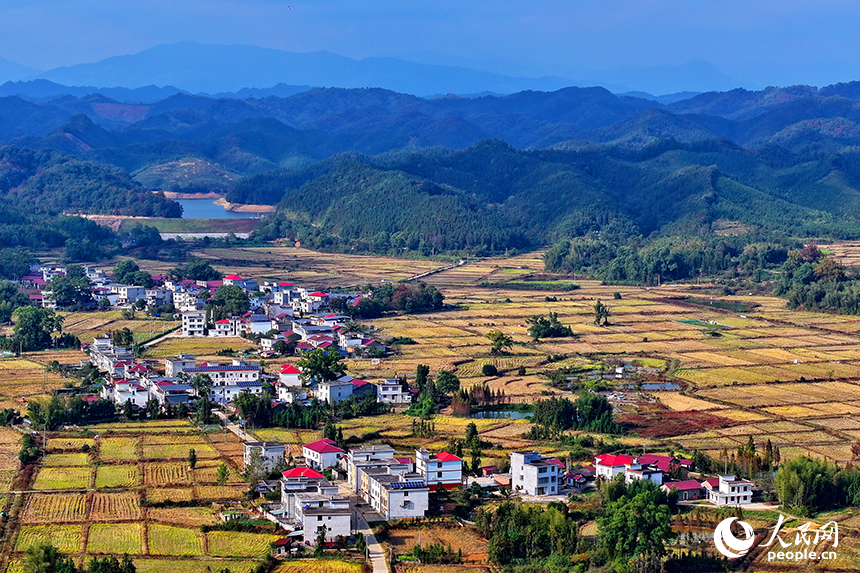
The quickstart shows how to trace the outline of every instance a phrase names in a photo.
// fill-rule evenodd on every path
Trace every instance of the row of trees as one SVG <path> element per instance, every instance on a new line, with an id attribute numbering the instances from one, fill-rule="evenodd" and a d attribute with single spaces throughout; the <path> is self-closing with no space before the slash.
<path id="1" fill-rule="evenodd" d="M 604 396 L 586 390 L 581 392 L 575 401 L 565 398 L 551 398 L 539 401 L 534 404 L 534 413 L 531 420 L 535 426 L 528 434 L 535 439 L 545 439 L 559 436 L 562 432 L 573 429 L 593 431 L 601 433 L 614 434 L 620 433 L 621 429 L 614 421 L 612 416 L 613 412 L 612 406 Z"/>
<path id="2" fill-rule="evenodd" d="M 332 310 L 356 318 L 368 319 L 382 316 L 385 312 L 396 311 L 408 314 L 438 310 L 444 307 L 444 295 L 435 287 L 422 282 L 412 283 L 402 283 L 396 286 L 389 282 L 375 289 L 367 288 L 368 291 L 372 290 L 372 297 L 366 297 L 359 300 L 357 304 L 351 305 L 343 299 L 334 299 L 331 303 Z"/>

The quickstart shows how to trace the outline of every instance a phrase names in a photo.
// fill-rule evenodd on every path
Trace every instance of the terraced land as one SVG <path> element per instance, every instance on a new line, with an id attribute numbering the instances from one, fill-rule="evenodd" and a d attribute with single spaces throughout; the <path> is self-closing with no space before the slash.
<path id="1" fill-rule="evenodd" d="M 28 490 L 20 494 L 21 508 L 11 527 L 11 537 L 4 571 L 16 572 L 28 546 L 49 541 L 62 551 L 80 559 L 95 555 L 132 555 L 138 571 L 165 571 L 203 573 L 228 567 L 235 572 L 245 572 L 258 566 L 276 535 L 241 533 L 241 546 L 237 551 L 234 532 L 201 533 L 200 527 L 221 522 L 212 502 L 229 505 L 240 504 L 247 489 L 232 461 L 209 443 L 209 436 L 184 421 L 168 421 L 105 424 L 89 428 L 89 436 L 60 432 L 49 434 L 48 453 L 39 463 Z M 198 500 L 199 507 L 150 507 L 144 502 L 187 501 Z M 227 485 L 217 486 L 215 472 L 222 461 L 232 468 Z M 195 448 L 201 456 L 197 469 L 190 470 L 186 461 L 173 461 L 176 457 L 187 458 L 189 446 Z M 15 472 L 0 469 L 0 477 L 10 486 Z M 91 449 L 85 453 L 79 450 L 85 445 Z M 212 437 L 224 439 L 219 432 Z"/>

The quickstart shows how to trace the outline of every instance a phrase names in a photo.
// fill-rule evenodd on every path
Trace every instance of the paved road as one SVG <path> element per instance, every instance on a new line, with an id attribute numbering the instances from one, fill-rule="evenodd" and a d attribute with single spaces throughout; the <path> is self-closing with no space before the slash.
<path id="1" fill-rule="evenodd" d="M 229 422 L 227 415 L 223 412 L 219 410 L 213 409 L 212 412 L 214 414 L 219 418 L 222 427 L 226 424 L 227 429 L 236 435 L 242 440 L 246 439 L 247 435 L 242 428 L 242 427 L 235 423 Z"/>
<path id="2" fill-rule="evenodd" d="M 366 519 L 363 514 L 365 512 L 372 515 L 373 521 L 382 519 L 362 501 L 350 488 L 347 482 L 341 481 L 337 483 L 339 489 L 339 493 L 350 500 L 351 507 L 354 508 L 355 530 L 359 531 L 363 534 L 368 547 L 368 551 L 374 573 L 389 573 L 387 558 L 385 550 L 375 537 Z M 360 503 L 364 505 L 360 509 L 356 506 Z"/>

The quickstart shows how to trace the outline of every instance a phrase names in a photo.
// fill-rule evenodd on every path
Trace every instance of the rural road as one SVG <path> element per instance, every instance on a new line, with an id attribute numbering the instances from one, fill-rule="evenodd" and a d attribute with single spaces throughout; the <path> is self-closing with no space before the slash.
<path id="1" fill-rule="evenodd" d="M 389 573 L 385 550 L 375 537 L 367 521 L 362 513 L 364 508 L 358 508 L 356 504 L 365 503 L 350 488 L 347 482 L 339 481 L 337 484 L 339 489 L 339 493 L 350 500 L 350 504 L 354 511 L 353 513 L 355 521 L 354 529 L 362 533 L 367 544 L 369 557 L 372 565 L 373 573 Z M 366 511 L 372 511 L 368 507 Z"/>

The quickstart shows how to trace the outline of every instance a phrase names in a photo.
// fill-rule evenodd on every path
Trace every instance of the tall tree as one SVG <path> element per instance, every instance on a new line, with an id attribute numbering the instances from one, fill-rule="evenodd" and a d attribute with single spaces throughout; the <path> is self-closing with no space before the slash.
<path id="1" fill-rule="evenodd" d="M 509 336 L 498 330 L 492 330 L 485 334 L 485 337 L 491 341 L 491 354 L 496 355 L 502 354 L 504 350 L 512 348 L 513 344 L 513 339 Z"/>
<path id="2" fill-rule="evenodd" d="M 300 378 L 306 383 L 313 379 L 319 382 L 335 380 L 344 374 L 346 367 L 341 361 L 341 357 L 336 351 L 329 351 L 319 348 L 315 349 L 305 353 L 297 363 L 301 370 Z"/>
<path id="3" fill-rule="evenodd" d="M 27 306 L 17 308 L 13 313 L 13 318 L 15 322 L 13 329 L 14 340 L 17 346 L 26 351 L 40 350 L 51 347 L 53 343 L 52 334 L 62 332 L 63 317 L 56 314 L 52 309 Z"/>

